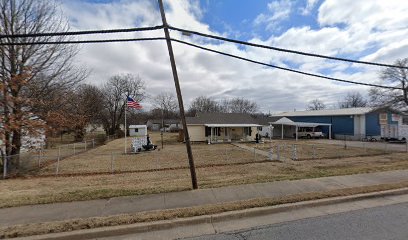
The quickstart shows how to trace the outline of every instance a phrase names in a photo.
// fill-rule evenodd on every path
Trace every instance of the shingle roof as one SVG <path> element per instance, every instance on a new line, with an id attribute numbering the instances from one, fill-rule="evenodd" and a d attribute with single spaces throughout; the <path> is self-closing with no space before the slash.
<path id="1" fill-rule="evenodd" d="M 270 122 L 274 122 L 282 118 L 280 117 L 275 117 L 259 116 L 255 116 L 254 118 L 257 124 L 263 125 L 264 126 L 268 126 Z"/>
<path id="2" fill-rule="evenodd" d="M 242 113 L 197 113 L 195 117 L 188 117 L 186 118 L 187 124 L 258 124 L 258 122 L 251 115 Z"/>
<path id="3" fill-rule="evenodd" d="M 174 124 L 182 122 L 178 119 L 164 119 L 164 123 L 167 124 Z M 162 120 L 160 119 L 150 119 L 147 121 L 153 124 L 161 124 L 162 122 Z"/>

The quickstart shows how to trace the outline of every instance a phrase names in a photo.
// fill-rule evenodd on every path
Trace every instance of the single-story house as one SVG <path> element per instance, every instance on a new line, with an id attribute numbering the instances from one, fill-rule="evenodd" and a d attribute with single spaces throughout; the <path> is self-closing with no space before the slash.
<path id="1" fill-rule="evenodd" d="M 149 119 L 146 123 L 148 129 L 152 131 L 160 131 L 160 130 L 162 127 L 166 129 L 169 131 L 175 130 L 182 129 L 182 125 L 180 120 L 178 119 Z M 161 125 L 165 124 L 164 125 L 164 126 Z"/>
<path id="2" fill-rule="evenodd" d="M 129 136 L 145 137 L 147 134 L 147 126 L 145 125 L 130 125 L 129 128 Z"/>
<path id="3" fill-rule="evenodd" d="M 322 131 L 326 136 L 330 135 L 338 139 L 348 138 L 346 139 L 360 140 L 366 138 L 374 138 L 378 139 L 383 138 L 397 138 L 401 139 L 408 137 L 403 135 L 408 126 L 403 124 L 403 115 L 397 111 L 387 108 L 378 108 L 363 107 L 359 108 L 332 109 L 322 110 L 298 111 L 281 113 L 271 115 L 274 117 L 285 117 L 293 122 L 312 123 L 322 123 L 320 127 Z"/>
<path id="4" fill-rule="evenodd" d="M 186 117 L 187 126 L 191 141 L 196 142 L 206 142 L 211 143 L 220 142 L 243 141 L 255 141 L 256 135 L 258 132 L 258 128 L 263 125 L 258 124 L 256 120 L 248 114 L 236 113 L 197 113 L 195 117 Z"/>

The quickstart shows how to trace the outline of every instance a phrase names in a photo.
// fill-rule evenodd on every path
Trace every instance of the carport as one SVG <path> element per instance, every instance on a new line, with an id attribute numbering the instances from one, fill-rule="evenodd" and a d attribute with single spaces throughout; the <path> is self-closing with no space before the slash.
<path id="1" fill-rule="evenodd" d="M 321 123 L 303 122 L 295 122 L 285 117 L 282 118 L 274 122 L 270 122 L 271 125 L 274 126 L 281 126 L 281 139 L 285 138 L 284 137 L 284 126 L 294 126 L 295 128 L 295 134 L 296 142 L 298 139 L 298 133 L 299 127 L 312 127 L 314 128 L 318 126 L 328 126 L 329 128 L 329 139 L 332 139 L 331 134 L 331 132 L 332 124 L 325 123 Z"/>

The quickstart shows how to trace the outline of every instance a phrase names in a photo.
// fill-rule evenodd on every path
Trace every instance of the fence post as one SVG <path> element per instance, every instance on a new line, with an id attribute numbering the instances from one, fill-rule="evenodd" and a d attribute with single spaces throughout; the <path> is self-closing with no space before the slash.
<path id="1" fill-rule="evenodd" d="M 113 175 L 114 171 L 114 155 L 115 154 L 111 153 L 111 172 Z"/>
<path id="2" fill-rule="evenodd" d="M 92 139 L 92 148 L 96 147 L 95 146 L 95 141 L 96 140 Z"/>
<path id="3" fill-rule="evenodd" d="M 61 147 L 59 147 L 58 152 L 57 162 L 56 171 L 56 175 L 60 174 L 59 173 L 59 166 L 61 151 Z"/>
<path id="4" fill-rule="evenodd" d="M 41 166 L 41 148 L 38 154 L 38 168 L 42 167 Z"/>
<path id="5" fill-rule="evenodd" d="M 312 159 L 316 159 L 317 158 L 316 155 L 316 150 L 315 145 L 312 145 Z"/>
<path id="6" fill-rule="evenodd" d="M 277 151 L 276 152 L 277 156 L 277 160 L 280 161 L 280 146 L 278 143 L 277 147 Z"/>
<path id="7" fill-rule="evenodd" d="M 388 145 L 386 141 L 383 143 L 385 144 L 384 147 L 384 151 L 387 152 L 388 152 Z"/>
<path id="8" fill-rule="evenodd" d="M 344 149 L 347 149 L 347 142 L 346 135 L 344 135 Z"/>
<path id="9" fill-rule="evenodd" d="M 256 161 L 256 148 L 254 146 L 254 161 Z"/>
<path id="10" fill-rule="evenodd" d="M 293 160 L 297 160 L 297 145 L 293 144 L 295 145 L 292 145 L 292 158 Z"/>
<path id="11" fill-rule="evenodd" d="M 408 140 L 406 140 L 406 151 L 408 154 Z"/>
<path id="12" fill-rule="evenodd" d="M 85 143 L 85 152 L 87 149 L 87 142 L 86 139 L 84 145 Z"/>
<path id="13" fill-rule="evenodd" d="M 74 156 L 76 153 L 76 144 L 74 142 L 73 146 Z"/>
<path id="14" fill-rule="evenodd" d="M 6 179 L 7 175 L 7 170 L 8 160 L 7 162 L 8 156 L 3 156 L 3 179 Z"/>
<path id="15" fill-rule="evenodd" d="M 273 149 L 274 148 L 270 147 L 269 156 L 269 160 L 273 160 Z"/>

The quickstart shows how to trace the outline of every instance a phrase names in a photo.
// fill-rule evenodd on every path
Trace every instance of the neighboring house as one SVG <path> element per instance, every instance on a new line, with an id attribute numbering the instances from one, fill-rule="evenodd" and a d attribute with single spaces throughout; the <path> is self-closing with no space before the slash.
<path id="1" fill-rule="evenodd" d="M 258 132 L 258 128 L 263 125 L 258 124 L 256 120 L 248 114 L 234 113 L 197 113 L 195 117 L 186 117 L 188 131 L 190 136 L 190 140 L 194 142 L 206 142 L 211 143 L 220 142 L 243 141 L 255 141 L 256 135 Z"/>
<path id="2" fill-rule="evenodd" d="M 145 137 L 147 134 L 147 126 L 145 125 L 130 125 L 129 128 L 129 136 Z"/>
<path id="3" fill-rule="evenodd" d="M 182 127 L 181 123 L 179 119 L 164 119 L 162 123 L 162 119 L 149 119 L 146 123 L 148 129 L 152 131 L 160 131 L 160 130 L 162 127 L 163 122 L 164 124 L 163 128 L 164 127 L 166 131 L 177 131 L 178 129 L 182 129 Z"/>
<path id="4" fill-rule="evenodd" d="M 285 112 L 278 114 L 273 114 L 272 117 L 285 117 L 294 122 L 311 123 L 320 123 L 325 125 L 319 126 L 324 134 L 327 136 L 331 135 L 338 139 L 345 139 L 343 138 L 358 140 L 366 138 L 373 138 L 377 139 L 382 138 L 397 138 L 401 139 L 406 138 L 405 133 L 408 126 L 403 124 L 403 116 L 397 111 L 387 108 L 374 109 L 376 108 L 362 107 L 364 108 L 350 108 L 330 110 L 297 111 L 291 112 Z"/>
<path id="5" fill-rule="evenodd" d="M 104 132 L 105 130 L 103 124 L 88 124 L 85 129 L 87 133 L 94 132 Z"/>

